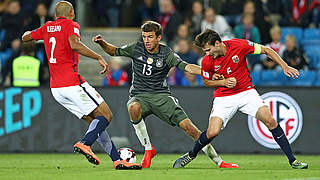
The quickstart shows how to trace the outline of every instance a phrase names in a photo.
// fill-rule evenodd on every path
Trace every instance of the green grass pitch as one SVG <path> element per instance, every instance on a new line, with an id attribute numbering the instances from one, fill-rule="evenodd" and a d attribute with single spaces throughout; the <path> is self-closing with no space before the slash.
<path id="1" fill-rule="evenodd" d="M 177 179 L 182 180 L 223 179 L 233 180 L 244 179 L 277 179 L 295 180 L 299 179 L 316 180 L 320 179 L 320 156 L 297 156 L 298 160 L 303 160 L 309 164 L 309 169 L 301 170 L 292 169 L 288 164 L 284 155 L 222 155 L 223 159 L 229 162 L 231 161 L 239 164 L 240 169 L 220 169 L 214 164 L 204 155 L 200 155 L 186 167 L 181 169 L 173 169 L 172 164 L 181 154 L 158 154 L 153 160 L 150 168 L 137 171 L 123 171 L 115 170 L 109 157 L 103 154 L 98 154 L 102 164 L 98 166 L 91 165 L 81 154 L 0 154 L 0 179 L 3 180 L 84 180 L 122 180 L 120 179 L 132 180 L 136 179 L 143 180 L 173 180 Z M 139 154 L 138 161 L 139 163 L 143 155 Z"/>

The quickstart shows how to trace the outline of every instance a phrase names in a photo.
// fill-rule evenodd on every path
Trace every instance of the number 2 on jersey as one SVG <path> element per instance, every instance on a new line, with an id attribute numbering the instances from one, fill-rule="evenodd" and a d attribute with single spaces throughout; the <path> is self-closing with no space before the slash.
<path id="1" fill-rule="evenodd" d="M 56 45 L 56 41 L 55 37 L 51 37 L 49 40 L 49 43 L 53 43 L 52 44 L 50 56 L 49 62 L 52 63 L 56 63 L 56 58 L 53 57 L 54 51 Z"/>

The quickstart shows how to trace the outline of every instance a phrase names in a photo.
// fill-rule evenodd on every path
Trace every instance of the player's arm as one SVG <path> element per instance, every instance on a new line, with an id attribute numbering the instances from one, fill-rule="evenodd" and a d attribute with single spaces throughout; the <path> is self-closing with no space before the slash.
<path id="1" fill-rule="evenodd" d="M 285 75 L 294 79 L 299 76 L 299 71 L 296 69 L 288 65 L 274 50 L 270 48 L 259 44 L 255 44 L 255 52 L 260 50 L 261 48 L 261 54 L 265 54 L 271 59 L 280 65 L 283 70 Z"/>
<path id="2" fill-rule="evenodd" d="M 185 67 L 185 71 L 186 71 L 192 74 L 197 75 L 201 75 L 201 67 L 199 65 L 191 64 L 187 64 Z"/>
<path id="3" fill-rule="evenodd" d="M 22 41 L 27 42 L 33 40 L 32 36 L 31 35 L 31 31 L 26 31 L 22 36 Z"/>
<path id="4" fill-rule="evenodd" d="M 93 41 L 101 46 L 104 51 L 108 54 L 112 56 L 115 56 L 116 55 L 116 51 L 117 47 L 113 45 L 108 43 L 103 39 L 101 35 L 96 35 L 98 36 L 93 37 L 92 41 Z"/>
<path id="5" fill-rule="evenodd" d="M 203 82 L 206 87 L 214 87 L 212 88 L 218 87 L 222 87 L 233 88 L 236 84 L 237 83 L 235 78 L 233 77 L 229 77 L 231 78 L 223 79 L 225 78 L 221 79 L 211 80 L 204 78 L 202 78 Z"/>
<path id="6" fill-rule="evenodd" d="M 78 53 L 82 55 L 90 58 L 97 59 L 99 63 L 103 68 L 103 69 L 100 73 L 102 74 L 108 71 L 109 66 L 108 65 L 102 57 L 98 54 L 93 51 L 81 42 L 79 37 L 75 35 L 70 35 L 68 39 L 71 49 L 75 50 Z"/>

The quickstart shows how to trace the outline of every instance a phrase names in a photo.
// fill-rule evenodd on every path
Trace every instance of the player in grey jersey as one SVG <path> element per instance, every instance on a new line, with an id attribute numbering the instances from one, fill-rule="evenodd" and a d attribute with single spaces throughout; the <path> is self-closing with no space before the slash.
<path id="1" fill-rule="evenodd" d="M 160 23 L 149 21 L 141 26 L 142 34 L 142 40 L 120 48 L 108 43 L 99 35 L 93 38 L 93 41 L 99 44 L 105 52 L 112 56 L 123 56 L 130 57 L 133 63 L 132 67 L 133 71 L 133 76 L 132 85 L 130 89 L 130 98 L 127 104 L 129 114 L 139 140 L 145 148 L 145 153 L 142 162 L 142 168 L 148 168 L 151 164 L 151 160 L 156 154 L 156 152 L 150 141 L 144 121 L 144 119 L 151 114 L 154 114 L 162 120 L 173 126 L 178 126 L 194 139 L 199 138 L 201 132 L 190 120 L 183 109 L 179 104 L 177 99 L 171 95 L 166 79 L 169 71 L 173 66 L 193 74 L 200 75 L 200 69 L 199 65 L 189 64 L 185 62 L 167 46 L 160 44 L 162 29 Z M 224 162 L 214 149 L 210 143 L 202 150 L 221 168 L 238 168 L 236 164 Z"/>

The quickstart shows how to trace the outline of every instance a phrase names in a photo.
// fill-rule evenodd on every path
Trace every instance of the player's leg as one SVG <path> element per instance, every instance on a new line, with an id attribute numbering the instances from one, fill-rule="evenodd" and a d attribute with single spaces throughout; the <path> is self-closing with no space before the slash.
<path id="1" fill-rule="evenodd" d="M 209 143 L 204 148 L 203 146 L 202 151 L 214 162 L 221 168 L 234 168 L 238 167 L 237 165 L 232 163 L 228 163 L 224 162 L 221 158 L 217 153 L 211 144 Z M 179 127 L 183 130 L 190 136 L 194 139 L 192 140 L 197 140 L 200 136 L 201 135 L 201 131 L 195 126 L 189 118 L 186 118 L 179 123 Z"/>
<path id="2" fill-rule="evenodd" d="M 263 106 L 258 109 L 258 110 L 256 114 L 256 118 L 263 122 L 268 128 L 272 134 L 272 135 L 274 139 L 280 147 L 287 157 L 291 166 L 294 168 L 299 169 L 303 169 L 308 168 L 308 164 L 297 161 L 292 152 L 292 150 L 287 138 L 283 130 L 273 117 L 271 113 L 269 108 L 267 106 Z"/>
<path id="3" fill-rule="evenodd" d="M 142 167 L 145 168 L 149 168 L 151 164 L 151 159 L 156 155 L 156 151 L 151 143 L 147 130 L 145 123 L 142 117 L 143 111 L 144 111 L 146 115 L 149 114 L 145 111 L 148 111 L 146 106 L 147 105 L 143 104 L 142 100 L 138 101 L 136 97 L 134 97 L 129 100 L 127 104 L 128 108 L 129 116 L 135 130 L 135 132 L 141 144 L 145 147 L 145 151 L 144 156 L 141 162 Z"/>
<path id="4" fill-rule="evenodd" d="M 80 113 L 77 117 L 81 118 L 85 115 L 93 119 L 89 125 L 88 129 L 82 140 L 78 142 L 74 145 L 74 150 L 84 155 L 91 163 L 99 165 L 100 161 L 97 156 L 93 153 L 91 149 L 91 145 L 95 142 L 100 135 L 105 135 L 105 130 L 107 126 L 108 126 L 112 119 L 112 114 L 110 109 L 98 92 L 86 82 L 80 85 L 68 88 L 67 96 L 66 100 L 67 99 L 80 109 Z M 115 146 L 110 139 L 111 144 L 110 149 L 110 153 L 111 157 L 114 162 L 116 168 L 118 169 L 118 165 L 122 169 L 141 169 L 141 165 L 133 164 L 128 167 L 127 163 L 119 163 L 120 157 Z"/>
<path id="5" fill-rule="evenodd" d="M 283 130 L 273 117 L 269 108 L 263 101 L 255 89 L 251 89 L 251 90 L 246 91 L 244 95 L 239 102 L 241 102 L 240 107 L 241 105 L 240 111 L 247 114 L 255 117 L 259 120 L 263 122 L 271 132 L 274 139 L 276 141 L 288 158 L 289 162 L 292 166 L 293 168 L 297 168 L 299 169 L 303 168 L 307 168 L 307 164 L 296 161 L 296 159 L 293 154 L 290 145 L 286 136 L 285 135 Z"/>
<path id="6" fill-rule="evenodd" d="M 201 133 L 199 137 L 195 143 L 193 149 L 176 160 L 173 166 L 175 168 L 180 168 L 185 166 L 193 160 L 201 149 L 212 141 L 212 139 L 218 135 L 223 127 L 225 127 L 228 122 L 233 116 L 236 113 L 237 109 L 237 102 L 236 98 L 227 96 L 228 97 L 219 97 L 215 98 L 210 116 L 209 121 L 208 129 Z"/>
<path id="7" fill-rule="evenodd" d="M 84 98 L 80 98 L 81 96 L 84 97 L 84 93 L 81 87 L 79 86 L 72 86 L 70 87 L 56 88 L 52 88 L 51 90 L 52 94 L 56 100 L 58 102 L 67 109 L 74 114 L 80 119 L 86 113 L 84 113 L 81 101 L 85 99 Z M 79 142 L 74 145 L 74 147 L 75 151 L 83 154 L 88 160 L 90 162 L 94 164 L 100 164 L 100 160 L 98 158 L 92 151 L 90 147 L 91 146 L 87 146 L 80 142 Z M 90 104 L 95 108 L 97 106 L 94 104 Z M 90 100 L 86 102 L 88 102 L 92 103 Z M 87 97 L 86 100 L 88 100 Z"/>
<path id="8" fill-rule="evenodd" d="M 103 149 L 105 150 L 112 160 L 116 169 L 121 170 L 131 169 L 133 170 L 137 169 L 141 169 L 141 166 L 137 164 L 133 163 L 129 163 L 121 159 L 116 147 L 108 134 L 106 130 L 98 134 L 98 138 L 96 140 Z M 90 125 L 94 119 L 92 117 L 88 116 L 83 116 L 83 118 L 82 119 L 86 121 Z"/>

